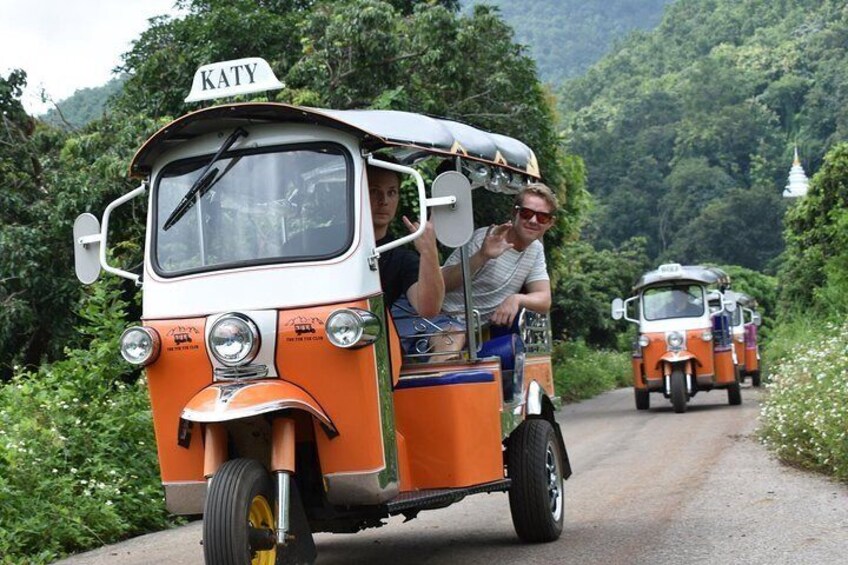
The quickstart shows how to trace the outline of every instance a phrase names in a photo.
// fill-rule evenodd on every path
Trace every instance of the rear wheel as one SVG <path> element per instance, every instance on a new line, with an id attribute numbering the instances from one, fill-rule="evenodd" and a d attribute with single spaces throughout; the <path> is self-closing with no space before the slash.
<path id="1" fill-rule="evenodd" d="M 650 407 L 650 400 L 649 391 L 645 389 L 634 388 L 634 392 L 636 408 L 638 410 L 648 410 Z"/>
<path id="2" fill-rule="evenodd" d="M 727 393 L 728 391 L 728 401 L 729 405 L 740 405 L 742 401 L 741 396 L 741 388 L 740 383 L 737 381 L 728 386 Z"/>
<path id="3" fill-rule="evenodd" d="M 509 493 L 510 510 L 517 535 L 525 542 L 550 542 L 559 538 L 563 529 L 564 513 L 564 490 L 562 464 L 562 457 L 553 427 L 548 421 L 540 419 L 525 420 L 510 436 L 508 451 L 508 471 L 512 482 Z"/>
<path id="4" fill-rule="evenodd" d="M 234 459 L 224 463 L 214 476 L 207 497 L 204 512 L 203 535 L 204 558 L 207 565 L 274 565 L 276 561 L 276 546 L 274 542 L 275 521 L 273 509 L 274 501 L 271 477 L 259 462 L 249 459 Z"/>
<path id="5" fill-rule="evenodd" d="M 750 373 L 752 385 L 754 387 L 760 387 L 761 385 L 760 372 L 761 371 L 757 370 Z"/>
<path id="6" fill-rule="evenodd" d="M 685 377 L 683 371 L 678 369 L 673 371 L 671 375 L 670 394 L 672 405 L 676 413 L 682 413 L 686 411 L 687 405 L 687 397 Z"/>

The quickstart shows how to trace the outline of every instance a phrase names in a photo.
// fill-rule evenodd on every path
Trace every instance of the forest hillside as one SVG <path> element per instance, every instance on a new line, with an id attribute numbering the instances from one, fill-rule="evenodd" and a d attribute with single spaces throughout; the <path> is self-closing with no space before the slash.
<path id="1" fill-rule="evenodd" d="M 680 0 L 669 6 L 659 26 L 652 32 L 634 34 L 582 76 L 565 83 L 559 93 L 567 148 L 584 158 L 588 172 L 588 187 L 598 202 L 594 221 L 587 235 L 597 247 L 614 248 L 634 237 L 647 237 L 647 253 L 653 260 L 710 261 L 775 272 L 783 245 L 781 227 L 785 204 L 781 196 L 796 144 L 807 172 L 816 172 L 828 147 L 848 134 L 848 51 L 848 10 L 843 2 L 828 0 L 783 0 L 775 3 L 756 0 Z"/>
<path id="2" fill-rule="evenodd" d="M 565 79 L 581 75 L 604 55 L 616 42 L 635 30 L 650 30 L 659 23 L 665 6 L 673 0 L 465 0 L 462 5 L 487 4 L 498 7 L 504 19 L 515 31 L 517 41 L 527 46 L 530 54 L 536 63 L 541 79 L 550 84 L 558 85 Z"/>

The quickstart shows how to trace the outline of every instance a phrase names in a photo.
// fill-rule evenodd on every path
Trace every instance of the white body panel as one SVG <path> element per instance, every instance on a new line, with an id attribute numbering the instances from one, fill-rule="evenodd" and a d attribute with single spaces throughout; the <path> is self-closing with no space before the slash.
<path id="1" fill-rule="evenodd" d="M 703 316 L 699 317 L 679 318 L 654 321 L 641 320 L 639 326 L 640 333 L 651 333 L 692 330 L 701 329 L 712 329 L 712 324 L 709 317 Z"/>
<path id="2" fill-rule="evenodd" d="M 354 212 L 354 235 L 351 247 L 340 256 L 328 261 L 257 266 L 165 278 L 159 276 L 152 270 L 153 204 L 157 177 L 163 166 L 172 161 L 199 155 L 213 155 L 230 131 L 223 131 L 221 135 L 211 134 L 166 153 L 153 169 L 145 251 L 143 318 L 152 319 L 199 317 L 222 312 L 302 307 L 360 299 L 381 292 L 379 272 L 369 268 L 368 259 L 376 247 L 367 192 L 363 188 L 365 173 L 358 142 L 355 138 L 333 129 L 286 124 L 282 125 L 259 125 L 246 128 L 250 135 L 236 143 L 232 149 L 316 142 L 333 142 L 343 146 L 351 153 L 355 183 L 353 200 Z"/>

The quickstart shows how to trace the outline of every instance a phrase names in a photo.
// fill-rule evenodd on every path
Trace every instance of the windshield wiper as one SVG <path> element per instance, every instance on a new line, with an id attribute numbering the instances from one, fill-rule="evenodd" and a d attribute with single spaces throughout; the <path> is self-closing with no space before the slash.
<path id="1" fill-rule="evenodd" d="M 207 190 L 211 187 L 218 171 L 217 168 L 210 170 L 212 166 L 221 156 L 225 152 L 234 144 L 239 137 L 248 136 L 247 131 L 239 127 L 226 139 L 206 166 L 195 182 L 189 189 L 168 217 L 163 226 L 163 231 L 166 231 L 179 221 L 188 210 L 194 205 L 197 196 L 203 196 Z"/>

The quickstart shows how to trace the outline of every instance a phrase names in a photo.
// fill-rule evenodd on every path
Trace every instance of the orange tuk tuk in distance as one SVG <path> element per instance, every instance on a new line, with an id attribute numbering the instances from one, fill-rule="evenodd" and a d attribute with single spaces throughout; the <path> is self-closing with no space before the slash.
<path id="1" fill-rule="evenodd" d="M 641 277 L 634 287 L 635 296 L 624 301 L 617 297 L 612 303 L 612 317 L 617 320 L 623 318 L 639 326 L 639 333 L 633 349 L 632 362 L 635 401 L 637 410 L 650 409 L 650 393 L 659 393 L 670 400 L 676 413 L 686 412 L 688 400 L 700 391 L 727 389 L 729 405 L 741 404 L 741 392 L 735 364 L 730 323 L 732 314 L 736 309 L 735 294 L 729 290 L 730 279 L 721 269 L 677 264 L 665 264 Z M 710 307 L 711 300 L 719 305 L 714 312 Z"/>
<path id="2" fill-rule="evenodd" d="M 381 253 L 420 236 L 430 210 L 441 243 L 461 248 L 473 233 L 471 175 L 477 187 L 511 193 L 540 176 L 534 153 L 520 141 L 447 120 L 397 111 L 334 111 L 266 102 L 217 105 L 185 115 L 154 134 L 137 152 L 129 171 L 142 185 L 106 207 L 101 223 L 88 213 L 75 222 L 77 276 L 87 284 L 97 279 L 101 268 L 143 284 L 143 322 L 123 333 L 120 349 L 124 359 L 146 369 L 167 509 L 176 514 L 203 515 L 203 548 L 206 564 L 309 562 L 316 556 L 312 532 L 353 532 L 382 525 L 392 515 L 414 518 L 420 511 L 444 507 L 474 493 L 508 492 L 515 531 L 524 542 L 557 540 L 564 525 L 564 481 L 571 473 L 563 436 L 553 414 L 560 404 L 553 387 L 550 326 L 547 317 L 524 315 L 518 332 L 497 345 L 481 343 L 479 326 L 468 323 L 465 350 L 450 360 L 433 355 L 425 364 L 403 357 L 399 337 L 384 303 L 377 260 Z M 410 178 L 420 213 L 420 230 L 380 247 L 374 239 L 366 165 L 388 169 Z M 139 275 L 108 264 L 107 258 L 109 217 L 116 206 L 141 195 L 149 200 L 143 271 Z M 200 68 L 191 100 L 270 89 L 279 84 L 265 61 L 245 58 Z M 414 164 L 431 157 L 451 160 L 455 170 L 440 174 L 429 188 Z M 241 86 L 202 94 L 227 74 L 241 67 Z M 475 320 L 473 292 L 466 276 L 466 320 Z M 373 158 L 376 150 L 392 153 L 397 164 Z"/>
<path id="3" fill-rule="evenodd" d="M 757 310 L 757 300 L 743 292 L 736 292 L 737 308 L 733 315 L 733 324 L 734 346 L 740 369 L 740 381 L 750 376 L 752 386 L 759 387 L 761 383 L 760 372 L 760 357 L 758 345 L 758 328 L 761 324 L 761 317 Z"/>

